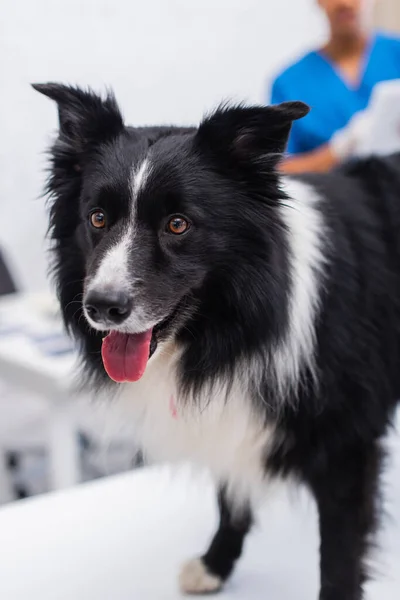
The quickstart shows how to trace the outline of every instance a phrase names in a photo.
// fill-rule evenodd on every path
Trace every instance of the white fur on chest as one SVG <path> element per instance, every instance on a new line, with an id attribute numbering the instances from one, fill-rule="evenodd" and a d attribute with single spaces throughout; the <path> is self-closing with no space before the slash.
<path id="1" fill-rule="evenodd" d="M 177 355 L 173 347 L 164 347 L 150 360 L 146 372 L 139 382 L 125 385 L 120 398 L 125 418 L 128 414 L 133 422 L 135 436 L 150 460 L 166 462 L 189 462 L 200 467 L 207 467 L 216 479 L 232 488 L 232 492 L 236 497 L 254 495 L 263 487 L 265 476 L 265 459 L 274 437 L 273 427 L 266 427 L 239 382 L 235 381 L 226 395 L 226 383 L 216 386 L 211 393 L 185 403 L 178 400 L 175 373 Z"/>

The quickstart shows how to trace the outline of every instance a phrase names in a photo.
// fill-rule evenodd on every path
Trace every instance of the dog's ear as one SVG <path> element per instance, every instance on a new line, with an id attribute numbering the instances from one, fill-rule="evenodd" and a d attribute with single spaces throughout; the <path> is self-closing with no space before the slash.
<path id="1" fill-rule="evenodd" d="M 120 133 L 124 126 L 121 114 L 113 94 L 109 92 L 105 100 L 90 90 L 86 91 L 79 88 L 52 83 L 45 84 L 32 84 L 33 88 L 56 102 L 58 107 L 60 139 L 68 144 L 68 146 L 78 154 L 84 152 L 97 143 L 111 139 Z"/>
<path id="2" fill-rule="evenodd" d="M 217 111 L 202 122 L 195 137 L 195 142 L 200 148 L 209 152 L 217 159 L 224 160 L 228 163 L 240 163 L 249 165 L 260 159 L 269 158 L 269 162 L 277 162 L 285 149 L 293 121 L 301 118 L 308 114 L 310 108 L 302 102 L 286 102 L 281 104 L 262 107 L 220 107 Z"/>

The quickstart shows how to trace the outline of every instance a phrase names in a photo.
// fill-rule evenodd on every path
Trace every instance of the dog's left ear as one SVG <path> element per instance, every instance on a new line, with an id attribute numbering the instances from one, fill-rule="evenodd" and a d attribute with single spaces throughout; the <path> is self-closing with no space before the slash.
<path id="1" fill-rule="evenodd" d="M 60 139 L 68 144 L 69 149 L 79 154 L 88 150 L 98 142 L 105 141 L 114 137 L 124 129 L 123 120 L 114 96 L 111 92 L 103 99 L 90 90 L 86 91 L 79 88 L 53 83 L 33 84 L 33 88 L 56 102 L 58 107 L 59 119 L 59 129 Z"/>
<path id="2" fill-rule="evenodd" d="M 285 149 L 293 121 L 308 115 L 309 107 L 301 102 L 286 102 L 281 104 L 262 107 L 222 107 L 202 122 L 195 137 L 195 143 L 204 150 L 208 150 L 216 159 L 232 161 L 239 163 L 248 164 L 253 160 L 269 157 L 272 162 L 277 162 Z"/>

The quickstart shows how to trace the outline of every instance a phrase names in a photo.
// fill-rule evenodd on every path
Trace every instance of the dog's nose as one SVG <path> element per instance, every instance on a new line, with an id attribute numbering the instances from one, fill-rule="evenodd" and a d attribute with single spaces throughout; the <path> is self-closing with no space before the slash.
<path id="1" fill-rule="evenodd" d="M 85 308 L 90 318 L 96 322 L 104 322 L 118 324 L 122 323 L 129 315 L 132 309 L 132 302 L 129 296 L 122 292 L 109 291 L 105 292 L 92 291 L 88 293 L 84 303 Z"/>

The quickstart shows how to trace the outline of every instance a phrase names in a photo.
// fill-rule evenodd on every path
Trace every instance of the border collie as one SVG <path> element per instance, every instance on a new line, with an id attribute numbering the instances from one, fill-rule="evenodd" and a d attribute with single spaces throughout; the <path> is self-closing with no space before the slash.
<path id="1" fill-rule="evenodd" d="M 292 122 L 306 115 L 309 109 L 299 101 L 264 107 L 222 106 L 195 128 L 157 127 L 126 127 L 112 93 L 103 99 L 91 91 L 55 84 L 41 84 L 33 87 L 58 103 L 60 133 L 51 150 L 51 168 L 47 191 L 51 198 L 50 225 L 54 247 L 56 284 L 66 324 L 80 343 L 89 385 L 114 390 L 135 426 L 140 443 L 151 460 L 186 461 L 211 469 L 219 488 L 220 525 L 206 553 L 183 567 L 179 582 L 184 593 L 215 592 L 222 587 L 239 557 L 256 508 L 271 477 L 293 477 L 312 491 L 319 511 L 321 589 L 320 600 L 361 600 L 367 575 L 366 556 L 379 516 L 379 476 L 382 469 L 381 441 L 390 424 L 400 390 L 400 156 L 351 163 L 330 174 L 281 178 L 277 166 L 285 148 Z"/>

